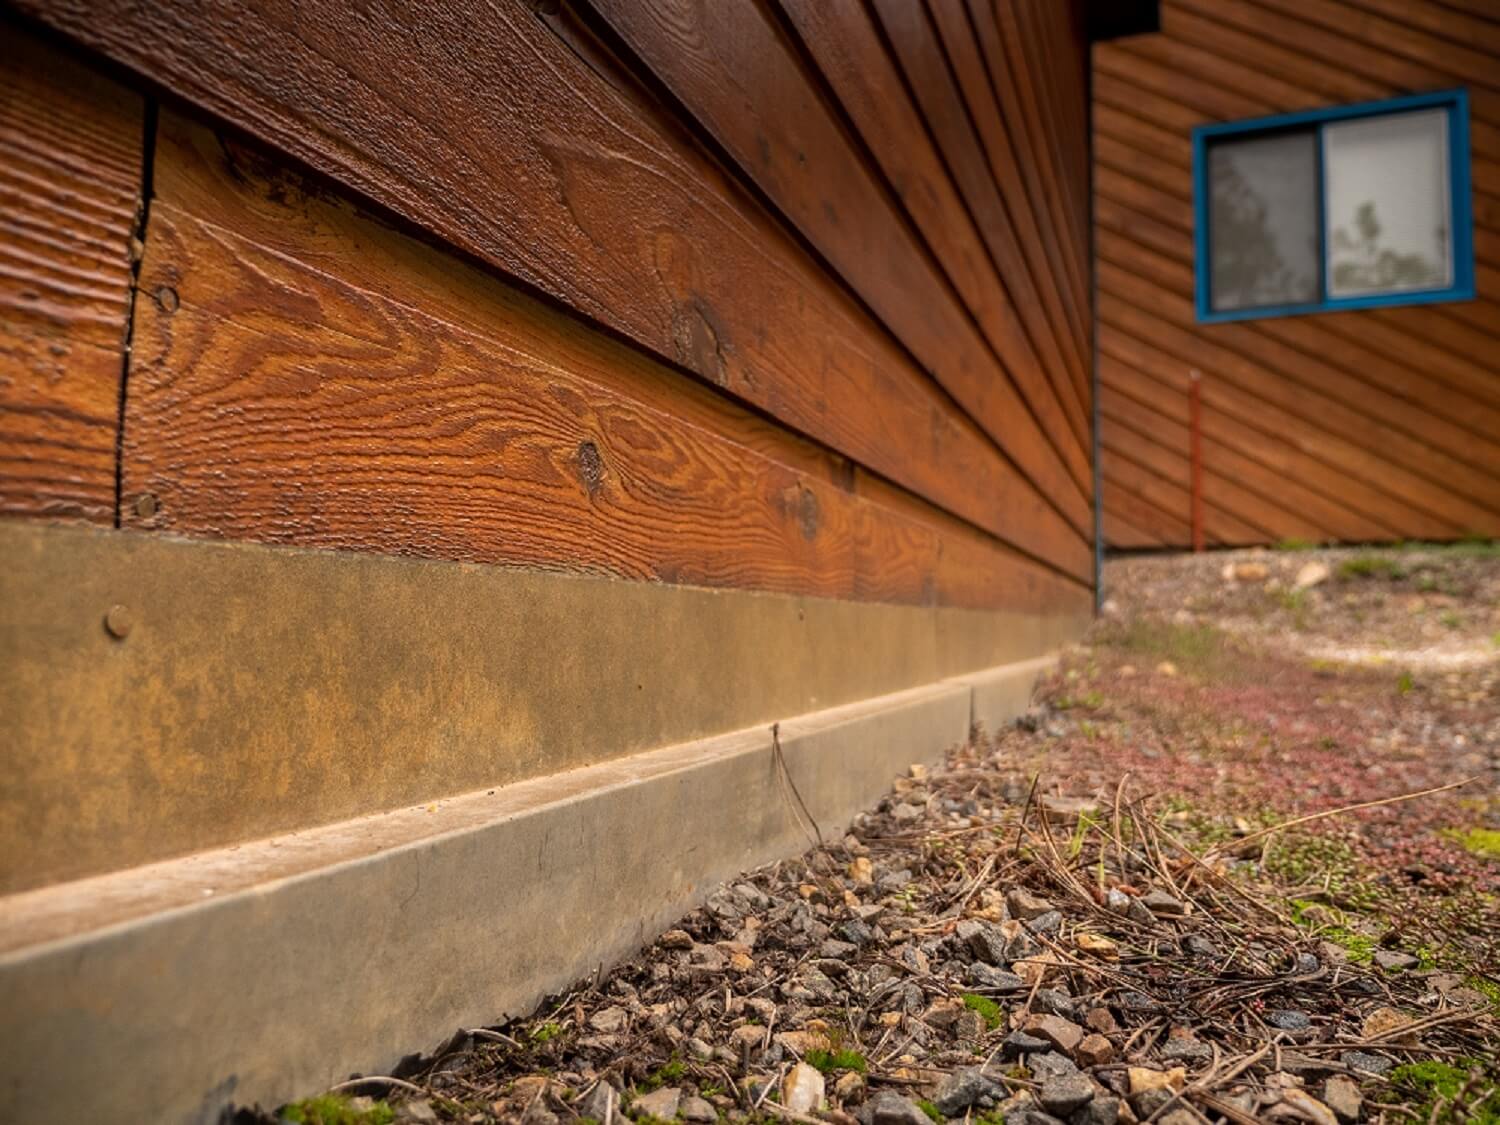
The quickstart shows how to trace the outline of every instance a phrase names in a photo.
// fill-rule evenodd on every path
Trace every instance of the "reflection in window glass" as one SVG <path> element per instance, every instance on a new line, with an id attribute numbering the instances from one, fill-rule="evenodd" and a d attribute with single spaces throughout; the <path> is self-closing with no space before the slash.
<path id="1" fill-rule="evenodd" d="M 1314 302 L 1319 299 L 1318 245 L 1317 136 L 1312 129 L 1216 142 L 1209 148 L 1211 300 L 1214 311 Z"/>
<path id="2" fill-rule="evenodd" d="M 1448 111 L 1435 109 L 1330 123 L 1324 127 L 1328 290 L 1333 297 L 1444 287 L 1452 284 L 1448 171 Z"/>

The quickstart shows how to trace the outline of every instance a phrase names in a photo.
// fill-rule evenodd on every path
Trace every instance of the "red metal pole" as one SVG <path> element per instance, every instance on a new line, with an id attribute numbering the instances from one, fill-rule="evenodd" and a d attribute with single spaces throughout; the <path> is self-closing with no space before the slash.
<path id="1" fill-rule="evenodd" d="M 1201 395 L 1200 391 L 1201 379 L 1200 372 L 1195 369 L 1190 372 L 1189 394 L 1190 400 L 1191 470 L 1191 524 L 1192 546 L 1194 552 L 1201 552 L 1204 546 L 1202 504 Z"/>

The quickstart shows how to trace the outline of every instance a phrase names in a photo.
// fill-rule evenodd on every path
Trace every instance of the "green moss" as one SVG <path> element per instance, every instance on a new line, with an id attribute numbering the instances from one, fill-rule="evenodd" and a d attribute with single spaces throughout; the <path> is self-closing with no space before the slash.
<path id="1" fill-rule="evenodd" d="M 918 1099 L 916 1103 L 919 1108 L 934 1122 L 940 1125 L 944 1122 L 945 1118 L 932 1101 L 924 1099 Z"/>
<path id="2" fill-rule="evenodd" d="M 531 1042 L 538 1044 L 545 1044 L 560 1036 L 563 1032 L 562 1026 L 558 1023 L 548 1021 L 530 1030 L 529 1035 Z"/>
<path id="3" fill-rule="evenodd" d="M 1058 710 L 1069 710 L 1074 708 L 1097 709 L 1104 705 L 1104 697 L 1099 691 L 1090 691 L 1078 696 L 1061 695 L 1052 700 L 1052 706 Z"/>
<path id="4" fill-rule="evenodd" d="M 1439 616 L 1439 622 L 1445 627 L 1451 629 L 1456 629 L 1460 628 L 1462 624 L 1462 620 L 1457 613 L 1450 611 L 1446 611 Z"/>
<path id="5" fill-rule="evenodd" d="M 1101 631 L 1099 643 L 1117 648 L 1138 658 L 1172 662 L 1182 674 L 1212 679 L 1233 680 L 1243 667 L 1243 661 L 1225 633 L 1211 625 L 1181 625 L 1157 619 L 1138 619 Z"/>
<path id="6" fill-rule="evenodd" d="M 679 1058 L 674 1058 L 665 1063 L 639 1084 L 641 1090 L 649 1092 L 682 1079 L 687 1074 L 687 1067 Z"/>
<path id="7" fill-rule="evenodd" d="M 1291 832 L 1275 837 L 1266 849 L 1264 872 L 1292 888 L 1315 883 L 1324 886 L 1335 903 L 1342 907 L 1364 912 L 1377 910 L 1383 903 L 1381 888 L 1363 877 L 1356 852 L 1347 842 L 1337 838 L 1314 833 L 1301 834 Z"/>
<path id="8" fill-rule="evenodd" d="M 1321 938 L 1344 949 L 1352 963 L 1370 963 L 1378 944 L 1374 938 L 1357 932 L 1343 923 L 1345 916 L 1342 912 L 1306 900 L 1292 899 L 1290 903 L 1294 923 L 1312 931 Z M 1330 915 L 1335 921 L 1326 920 Z"/>
<path id="9" fill-rule="evenodd" d="M 1406 576 L 1405 568 L 1392 559 L 1378 555 L 1362 555 L 1342 561 L 1336 572 L 1339 578 L 1347 580 L 1355 579 L 1382 578 L 1394 581 L 1400 580 Z"/>
<path id="10" fill-rule="evenodd" d="M 1286 538 L 1273 545 L 1274 550 L 1287 552 L 1306 551 L 1316 549 L 1318 544 L 1309 540 L 1297 538 Z"/>
<path id="11" fill-rule="evenodd" d="M 1411 673 L 1407 671 L 1403 671 L 1399 676 L 1397 682 L 1397 688 L 1398 694 L 1405 695 L 1413 691 L 1415 687 L 1415 683 Z"/>
<path id="12" fill-rule="evenodd" d="M 383 1101 L 377 1101 L 368 1109 L 359 1110 L 353 1109 L 350 1098 L 341 1094 L 324 1094 L 284 1106 L 279 1113 L 280 1118 L 298 1125 L 389 1125 L 395 1118 L 394 1110 Z"/>
<path id="13" fill-rule="evenodd" d="M 976 1012 L 984 1019 L 986 1026 L 992 1030 L 998 1028 L 1003 1020 L 1003 1010 L 1000 1005 L 990 998 L 971 993 L 966 993 L 961 996 L 965 1007 Z"/>
<path id="14" fill-rule="evenodd" d="M 1451 830 L 1446 834 L 1471 853 L 1481 858 L 1500 860 L 1500 830 L 1475 827 L 1465 831 Z"/>
<path id="15" fill-rule="evenodd" d="M 1500 984 L 1487 978 L 1471 975 L 1464 978 L 1464 984 L 1485 996 L 1496 1010 L 1500 1013 Z"/>
<path id="16" fill-rule="evenodd" d="M 1460 1066 L 1433 1060 L 1410 1063 L 1395 1068 L 1389 1076 L 1391 1084 L 1408 1098 L 1422 1102 L 1417 1115 L 1417 1120 L 1452 1125 L 1463 1122 L 1473 1125 L 1500 1125 L 1500 1093 L 1495 1090 L 1492 1077 L 1483 1077 L 1475 1083 L 1470 1083 L 1471 1071 L 1480 1065 L 1473 1060 L 1459 1059 Z M 1463 1104 L 1456 1109 L 1451 1103 L 1462 1091 L 1465 1095 Z M 1488 1089 L 1489 1093 L 1480 1102 L 1472 1101 Z"/>
<path id="17" fill-rule="evenodd" d="M 861 1073 L 867 1072 L 867 1060 L 860 1052 L 844 1049 L 833 1051 L 815 1049 L 807 1052 L 803 1060 L 824 1074 L 837 1070 L 854 1071 Z"/>

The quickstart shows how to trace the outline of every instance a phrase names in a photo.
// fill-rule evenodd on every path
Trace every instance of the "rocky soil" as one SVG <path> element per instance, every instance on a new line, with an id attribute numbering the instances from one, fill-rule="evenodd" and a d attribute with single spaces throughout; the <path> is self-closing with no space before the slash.
<path id="1" fill-rule="evenodd" d="M 461 1031 L 433 1056 L 274 1112 L 242 1111 L 244 1121 L 377 1122 L 783 1121 L 915 1125 L 946 1121 L 1020 1125 L 1290 1121 L 1315 1123 L 1500 1121 L 1500 616 L 1500 552 L 1473 545 L 1444 550 L 1279 552 L 1127 560 L 1110 566 L 1108 612 L 1039 692 L 1036 707 L 1012 730 L 982 733 L 932 770 L 916 766 L 839 841 L 730 883 L 633 961 L 551 1000 L 528 1019 Z"/>

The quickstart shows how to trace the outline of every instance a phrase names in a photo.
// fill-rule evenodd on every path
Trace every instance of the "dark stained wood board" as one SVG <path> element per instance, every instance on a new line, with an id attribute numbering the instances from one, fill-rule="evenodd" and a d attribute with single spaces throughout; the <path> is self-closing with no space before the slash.
<path id="1" fill-rule="evenodd" d="M 849 458 L 1062 569 L 1072 569 L 1089 525 L 1085 500 L 1032 484 L 813 260 L 672 122 L 581 58 L 519 0 L 488 6 L 346 6 L 318 0 L 296 6 L 226 2 L 209 9 L 176 1 L 142 8 L 125 0 L 22 0 L 21 9 L 258 136 L 469 253 L 476 255 Z"/>
<path id="2" fill-rule="evenodd" d="M 127 503 L 128 527 L 613 574 L 623 577 L 883 601 L 989 607 L 1068 604 L 1085 590 L 954 519 L 881 483 L 861 481 L 840 459 L 493 279 L 385 227 L 274 166 L 253 147 L 223 143 L 207 130 L 164 112 L 156 160 L 156 196 L 142 277 L 143 292 L 161 297 L 140 301 L 123 451 L 126 496 L 151 495 L 156 511 L 141 519 Z"/>
<path id="3" fill-rule="evenodd" d="M 131 241 L 136 225 L 142 167 L 144 106 L 140 98 L 0 18 L 0 513 L 113 523 L 115 511 L 115 459 L 119 390 L 130 300 Z"/>
<path id="4" fill-rule="evenodd" d="M 845 133 L 774 20 L 758 3 L 702 3 L 697 0 L 665 0 L 645 5 L 628 0 L 588 0 L 649 71 L 672 91 L 697 123 L 727 151 L 742 170 L 798 228 L 922 364 L 1046 492 L 1068 488 L 1055 463 L 1060 458 L 1081 495 L 1087 495 L 1089 471 L 1080 409 L 1070 423 L 1010 304 L 998 305 L 999 318 L 973 322 L 934 261 L 882 188 L 853 139 Z"/>

